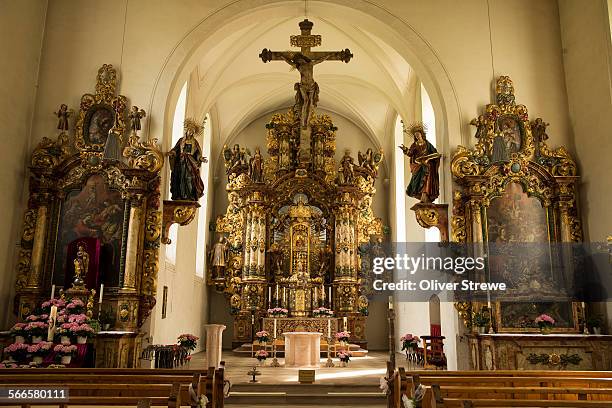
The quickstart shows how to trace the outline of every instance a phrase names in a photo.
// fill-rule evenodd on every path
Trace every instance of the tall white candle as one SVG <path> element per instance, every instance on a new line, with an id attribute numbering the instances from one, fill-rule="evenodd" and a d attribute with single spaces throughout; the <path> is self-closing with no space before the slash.
<path id="1" fill-rule="evenodd" d="M 392 310 L 393 308 L 393 296 L 389 296 L 388 303 L 389 310 Z"/>
<path id="2" fill-rule="evenodd" d="M 99 304 L 103 303 L 102 302 L 104 289 L 104 284 L 101 284 L 100 288 L 99 299 Z"/>
<path id="3" fill-rule="evenodd" d="M 268 303 L 270 309 L 271 307 L 272 294 L 272 289 L 270 285 L 268 288 Z"/>
<path id="4" fill-rule="evenodd" d="M 283 302 L 282 306 L 286 308 L 286 289 L 284 286 L 283 291 Z"/>
<path id="5" fill-rule="evenodd" d="M 55 335 L 57 319 L 57 310 L 58 310 L 57 306 L 51 306 L 51 309 L 49 314 L 48 327 L 48 332 L 47 341 L 53 341 L 53 339 Z"/>
<path id="6" fill-rule="evenodd" d="M 279 286 L 280 285 L 276 284 L 275 297 L 277 305 L 278 305 L 279 297 Z"/>
<path id="7" fill-rule="evenodd" d="M 315 306 L 318 306 L 318 289 L 315 285 L 314 290 L 314 300 Z"/>
<path id="8" fill-rule="evenodd" d="M 56 285 L 55 287 L 55 284 L 52 285 L 51 295 L 51 299 L 54 299 L 55 289 Z"/>
<path id="9" fill-rule="evenodd" d="M 332 306 L 332 289 L 331 284 L 328 289 L 328 301 L 329 307 L 331 310 Z"/>

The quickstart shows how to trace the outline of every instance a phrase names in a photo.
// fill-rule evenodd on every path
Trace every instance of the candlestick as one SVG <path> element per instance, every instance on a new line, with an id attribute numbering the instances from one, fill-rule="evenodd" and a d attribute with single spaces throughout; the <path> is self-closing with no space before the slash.
<path id="1" fill-rule="evenodd" d="M 286 289 L 284 286 L 283 291 L 283 299 L 282 306 L 286 308 Z"/>
<path id="2" fill-rule="evenodd" d="M 330 338 L 331 338 L 331 319 L 328 318 L 328 333 L 327 337 Z"/>
<path id="3" fill-rule="evenodd" d="M 51 299 L 54 299 L 55 289 L 56 285 L 55 287 L 55 284 L 52 285 L 51 295 Z"/>
<path id="4" fill-rule="evenodd" d="M 330 309 L 332 309 L 332 289 L 331 284 L 328 289 L 328 304 Z"/>
<path id="5" fill-rule="evenodd" d="M 275 297 L 276 305 L 279 306 L 279 286 L 280 285 L 276 284 Z"/>
<path id="6" fill-rule="evenodd" d="M 343 321 L 344 331 L 347 331 L 347 317 L 343 317 Z"/>
<path id="7" fill-rule="evenodd" d="M 388 304 L 389 310 L 392 310 L 394 306 L 393 303 L 393 296 L 389 296 Z"/>
<path id="8" fill-rule="evenodd" d="M 269 287 L 268 288 L 268 302 L 269 308 L 271 308 L 271 304 L 272 296 L 271 292 L 272 290 L 271 286 Z"/>
<path id="9" fill-rule="evenodd" d="M 274 334 L 273 338 L 276 339 L 277 327 L 277 320 L 278 319 L 274 318 Z"/>
<path id="10" fill-rule="evenodd" d="M 57 318 L 57 310 L 58 310 L 57 306 L 51 306 L 51 309 L 49 315 L 48 328 L 48 332 L 47 341 L 53 341 L 55 334 Z"/>

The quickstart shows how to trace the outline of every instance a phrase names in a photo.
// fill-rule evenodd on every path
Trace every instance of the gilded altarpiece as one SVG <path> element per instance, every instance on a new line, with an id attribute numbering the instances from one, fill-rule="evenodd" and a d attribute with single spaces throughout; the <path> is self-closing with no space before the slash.
<path id="1" fill-rule="evenodd" d="M 65 292 L 70 297 L 70 276 L 73 259 L 69 259 L 68 244 L 81 238 L 92 238 L 100 241 L 101 253 L 98 271 L 87 271 L 100 274 L 99 282 L 105 284 L 102 305 L 93 308 L 106 314 L 111 322 L 110 334 L 97 335 L 97 366 L 134 367 L 140 345 L 140 328 L 149 315 L 155 303 L 159 251 L 161 235 L 160 189 L 160 172 L 164 159 L 155 140 L 140 142 L 135 131 L 128 132 L 128 116 L 127 97 L 117 94 L 117 73 L 113 67 L 105 64 L 98 71 L 95 93 L 82 96 L 74 130 L 61 129 L 55 138 L 44 137 L 31 155 L 28 207 L 25 212 L 17 272 L 15 306 L 18 317 L 22 320 L 42 302 L 50 297 L 52 285 L 57 288 L 56 297 Z M 108 138 L 112 138 L 120 157 L 110 157 L 108 151 Z M 100 291 L 99 287 L 86 287 L 84 291 Z M 95 297 L 91 296 L 86 301 L 92 302 Z"/>
<path id="2" fill-rule="evenodd" d="M 282 307 L 288 309 L 290 319 L 308 319 L 315 308 L 325 306 L 334 310 L 334 318 L 340 319 L 346 317 L 347 327 L 352 333 L 351 341 L 365 345 L 365 319 L 360 312 L 367 309 L 367 285 L 361 278 L 360 245 L 382 236 L 382 221 L 374 216 L 371 206 L 378 166 L 382 160 L 382 152 L 369 153 L 369 158 L 355 163 L 348 152 L 338 168 L 335 158 L 335 126 L 327 115 L 312 115 L 307 132 L 303 130 L 292 109 L 285 114 L 275 114 L 267 125 L 267 158 L 261 158 L 258 147 L 251 159 L 246 158 L 251 151 L 237 145 L 224 148 L 228 180 L 227 189 L 229 204 L 225 214 L 216 219 L 216 233 L 226 236 L 229 247 L 229 260 L 223 276 L 208 276 L 208 282 L 228 297 L 234 319 L 234 345 L 251 342 L 253 333 L 261 329 L 268 307 Z M 261 172 L 253 166 L 254 160 L 263 162 Z M 335 320 L 332 331 L 337 331 L 338 324 Z"/>
<path id="3" fill-rule="evenodd" d="M 484 113 L 470 123 L 476 127 L 476 143 L 474 148 L 459 147 L 452 159 L 451 170 L 456 184 L 460 187 L 454 194 L 452 221 L 452 240 L 469 244 L 474 256 L 486 256 L 487 266 L 482 275 L 477 277 L 480 281 L 506 282 L 510 288 L 505 294 L 499 295 L 489 302 L 485 299 L 456 303 L 459 314 L 468 328 L 472 328 L 472 316 L 477 312 L 484 312 L 492 318 L 488 334 L 470 335 L 472 369 L 532 369 L 538 367 L 525 360 L 529 350 L 537 353 L 546 352 L 549 342 L 538 342 L 533 340 L 546 340 L 547 336 L 521 337 L 521 333 L 539 333 L 534 320 L 542 312 L 551 315 L 556 321 L 554 332 L 578 336 L 580 320 L 583 312 L 578 302 L 572 301 L 571 285 L 572 265 L 562 243 L 577 243 L 582 241 L 582 232 L 577 205 L 577 187 L 578 179 L 576 165 L 565 148 L 550 149 L 547 144 L 546 123 L 540 118 L 530 121 L 526 106 L 516 103 L 513 83 L 509 77 L 503 76 L 496 81 L 496 102 L 486 106 Z M 562 340 L 551 353 L 557 356 L 559 345 L 571 347 L 572 337 Z M 512 337 L 501 337 L 507 333 L 517 333 Z"/>

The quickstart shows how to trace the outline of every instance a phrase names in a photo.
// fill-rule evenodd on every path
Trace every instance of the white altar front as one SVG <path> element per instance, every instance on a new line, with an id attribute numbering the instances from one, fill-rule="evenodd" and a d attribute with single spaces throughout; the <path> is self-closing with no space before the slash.
<path id="1" fill-rule="evenodd" d="M 320 360 L 320 343 L 321 333 L 315 332 L 287 332 L 283 334 L 285 338 L 285 367 L 318 367 Z"/>

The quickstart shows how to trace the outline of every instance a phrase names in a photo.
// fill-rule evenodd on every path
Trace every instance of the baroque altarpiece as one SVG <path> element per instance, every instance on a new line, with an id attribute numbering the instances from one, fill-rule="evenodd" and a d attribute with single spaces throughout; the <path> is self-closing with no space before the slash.
<path id="1" fill-rule="evenodd" d="M 56 289 L 55 296 L 82 297 L 89 311 L 98 310 L 97 318 L 105 316 L 110 328 L 107 334 L 101 333 L 96 337 L 97 367 L 136 366 L 141 340 L 140 328 L 149 315 L 155 303 L 162 218 L 160 208 L 160 173 L 164 157 L 154 140 L 140 142 L 137 134 L 144 111 L 133 106 L 129 112 L 127 97 L 117 94 L 117 73 L 113 67 L 105 64 L 98 71 L 95 92 L 82 95 L 73 132 L 69 130 L 68 117 L 73 113 L 63 104 L 57 115 L 59 120 L 57 137 L 44 137 L 33 152 L 30 165 L 29 198 L 25 213 L 17 271 L 15 307 L 18 317 L 24 319 Z M 76 271 L 75 247 L 88 253 L 86 271 Z M 74 287 L 74 276 L 82 273 L 83 283 Z M 92 296 L 101 290 L 103 284 L 103 297 Z M 103 303 L 94 305 L 101 297 Z"/>
<path id="2" fill-rule="evenodd" d="M 345 317 L 354 342 L 365 344 L 365 318 L 371 286 L 367 284 L 366 270 L 361 267 L 360 246 L 382 235 L 382 221 L 374 216 L 372 205 L 379 165 L 382 160 L 382 152 L 359 153 L 359 163 L 355 163 L 347 150 L 338 169 L 335 157 L 335 127 L 329 116 L 313 114 L 309 123 L 309 138 L 305 137 L 297 115 L 291 110 L 284 114 L 275 114 L 267 125 L 267 147 L 268 157 L 264 160 L 261 175 L 243 160 L 247 150 L 237 145 L 224 149 L 228 180 L 227 191 L 229 204 L 225 214 L 216 220 L 216 233 L 226 235 L 229 246 L 229 263 L 222 275 L 208 275 L 208 282 L 227 295 L 234 318 L 234 343 L 251 342 L 252 333 L 260 328 L 268 307 L 288 308 L 289 316 L 305 318 L 300 324 L 303 330 L 324 331 L 308 318 L 315 308 L 324 306 L 333 309 L 337 318 Z M 262 160 L 258 147 L 252 160 Z"/>
<path id="3" fill-rule="evenodd" d="M 495 103 L 487 105 L 483 114 L 470 122 L 476 129 L 476 144 L 474 148 L 459 147 L 451 161 L 451 172 L 459 188 L 454 194 L 452 221 L 452 241 L 469 244 L 477 254 L 487 256 L 487 267 L 480 281 L 506 282 L 511 289 L 492 300 L 460 301 L 456 306 L 467 327 L 472 327 L 473 314 L 485 312 L 491 318 L 487 334 L 470 337 L 471 369 L 542 369 L 547 368 L 590 369 L 610 369 L 597 355 L 609 351 L 610 344 L 599 343 L 591 338 L 574 339 L 584 325 L 584 303 L 576 302 L 571 249 L 573 244 L 582 242 L 582 230 L 578 209 L 577 190 L 579 178 L 576 164 L 565 148 L 550 149 L 547 144 L 547 123 L 539 117 L 530 121 L 527 108 L 515 101 L 514 86 L 510 77 L 502 76 L 496 82 Z M 544 312 L 555 319 L 555 337 L 541 336 L 535 319 Z M 535 357 L 549 356 L 543 360 Z"/>

